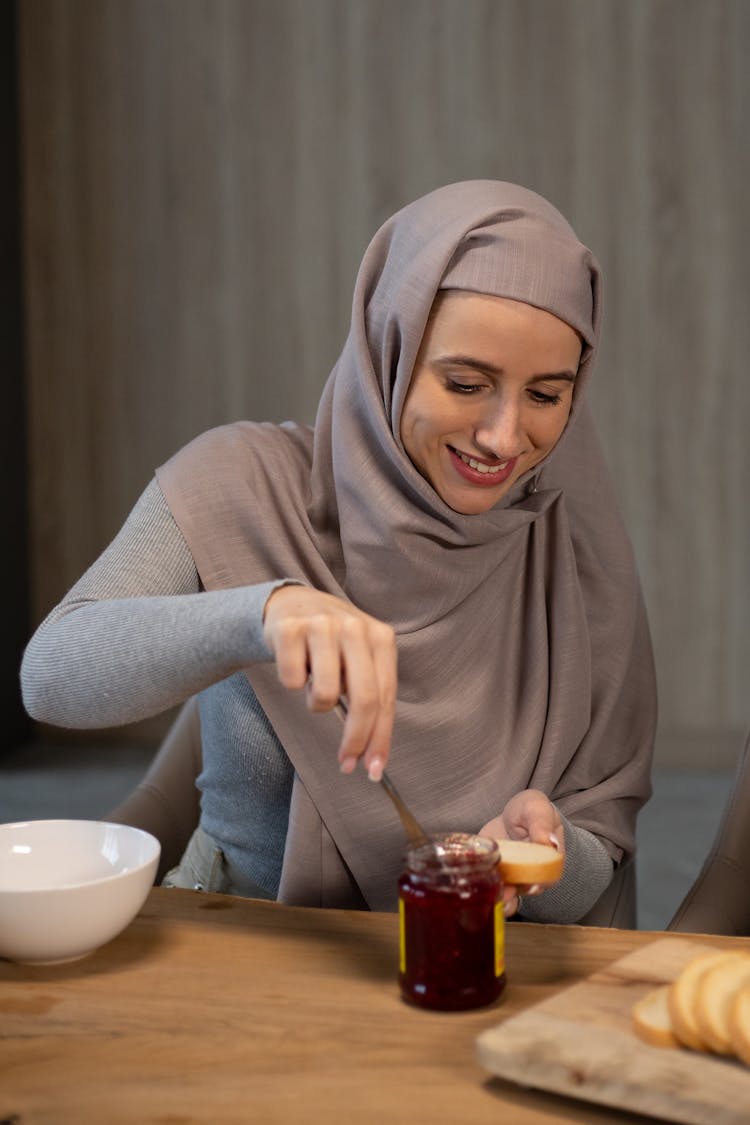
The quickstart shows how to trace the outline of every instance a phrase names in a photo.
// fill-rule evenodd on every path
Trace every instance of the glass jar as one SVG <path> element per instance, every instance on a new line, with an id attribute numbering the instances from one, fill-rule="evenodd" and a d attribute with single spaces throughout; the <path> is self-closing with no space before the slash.
<path id="1" fill-rule="evenodd" d="M 446 1010 L 468 1009 L 490 1004 L 500 996 L 505 984 L 504 957 L 504 920 L 498 844 L 492 839 L 463 833 L 450 833 L 410 846 L 406 856 L 405 869 L 399 881 L 400 987 L 405 999 L 423 1007 Z"/>

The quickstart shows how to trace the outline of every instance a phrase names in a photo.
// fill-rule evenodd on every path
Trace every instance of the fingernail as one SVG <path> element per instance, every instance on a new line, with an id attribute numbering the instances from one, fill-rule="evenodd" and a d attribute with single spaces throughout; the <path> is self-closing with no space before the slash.
<path id="1" fill-rule="evenodd" d="M 368 776 L 370 780 L 377 782 L 382 781 L 383 769 L 383 763 L 382 759 L 376 757 L 371 762 L 368 769 Z"/>
<path id="2" fill-rule="evenodd" d="M 518 899 L 514 899 L 509 902 L 504 903 L 503 910 L 504 917 L 510 917 L 518 911 L 519 901 Z"/>
<path id="3" fill-rule="evenodd" d="M 345 774 L 351 774 L 356 767 L 357 761 L 356 757 L 347 757 L 342 760 L 340 764 L 340 771 Z"/>
<path id="4" fill-rule="evenodd" d="M 550 844 L 558 851 L 560 850 L 560 843 L 556 835 L 551 833 L 549 837 Z"/>
<path id="5" fill-rule="evenodd" d="M 534 884 L 529 887 L 524 893 L 528 895 L 534 895 L 540 892 L 542 888 L 540 884 Z"/>

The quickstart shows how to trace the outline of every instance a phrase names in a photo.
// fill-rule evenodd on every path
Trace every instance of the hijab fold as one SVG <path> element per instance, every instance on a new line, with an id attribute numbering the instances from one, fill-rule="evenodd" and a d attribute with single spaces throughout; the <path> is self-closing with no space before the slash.
<path id="1" fill-rule="evenodd" d="M 350 334 L 322 395 L 314 427 L 241 422 L 204 433 L 158 470 L 158 479 L 207 589 L 227 588 L 288 576 L 343 598 L 395 627 L 399 656 L 399 690 L 390 774 L 427 830 L 477 830 L 523 788 L 541 788 L 571 820 L 599 836 L 615 860 L 634 850 L 635 817 L 647 796 L 655 720 L 654 676 L 649 636 L 633 555 L 584 395 L 600 340 L 600 273 L 594 257 L 550 203 L 524 188 L 494 181 L 469 181 L 437 190 L 404 208 L 380 228 L 364 255 L 355 287 Z M 400 417 L 427 318 L 439 289 L 464 289 L 527 302 L 563 319 L 578 331 L 584 343 L 568 424 L 554 449 L 488 513 L 467 516 L 451 510 L 412 466 L 399 436 Z M 359 891 L 372 909 L 393 909 L 404 834 L 386 796 L 359 771 L 342 777 L 335 758 L 342 728 L 336 715 L 313 715 L 277 682 L 274 666 L 256 665 L 246 673 L 296 771 L 280 896 L 285 901 L 357 902 Z"/>

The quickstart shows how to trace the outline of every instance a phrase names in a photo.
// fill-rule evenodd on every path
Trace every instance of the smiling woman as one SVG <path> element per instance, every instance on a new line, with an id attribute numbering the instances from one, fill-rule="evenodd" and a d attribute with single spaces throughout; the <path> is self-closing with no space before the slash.
<path id="1" fill-rule="evenodd" d="M 522 475 L 542 461 L 560 438 L 571 410 L 574 382 L 581 355 L 581 341 L 576 331 L 553 314 L 516 300 L 456 290 L 441 290 L 435 300 L 416 361 L 401 420 L 401 438 L 408 457 L 449 507 L 466 515 L 490 510 Z"/>
<path id="2" fill-rule="evenodd" d="M 31 638 L 22 667 L 26 705 L 38 719 L 75 727 L 129 722 L 199 695 L 202 743 L 201 822 L 170 882 L 305 904 L 395 909 L 403 846 L 402 826 L 377 785 L 386 762 L 397 788 L 428 833 L 467 832 L 554 845 L 567 858 L 562 880 L 536 896 L 527 888 L 506 887 L 507 909 L 541 921 L 578 921 L 608 887 L 615 866 L 633 854 L 636 815 L 647 796 L 656 710 L 650 643 L 633 557 L 584 398 L 598 346 L 601 313 L 598 264 L 557 210 L 537 194 L 512 184 L 475 180 L 441 188 L 400 210 L 376 233 L 363 258 L 353 296 L 351 330 L 321 398 L 314 428 L 243 421 L 204 433 L 159 469 L 116 539 Z M 333 710 L 342 693 L 349 703 L 344 730 Z"/>

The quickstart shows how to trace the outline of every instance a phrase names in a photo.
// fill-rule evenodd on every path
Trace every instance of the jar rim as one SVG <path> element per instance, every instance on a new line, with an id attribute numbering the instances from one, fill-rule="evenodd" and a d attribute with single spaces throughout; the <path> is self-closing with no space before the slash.
<path id="1" fill-rule="evenodd" d="M 496 865 L 500 859 L 500 849 L 497 841 L 490 837 L 462 832 L 433 833 L 423 840 L 412 844 L 407 848 L 406 861 L 412 870 L 444 870 L 459 871 L 465 869 L 481 870 Z"/>

